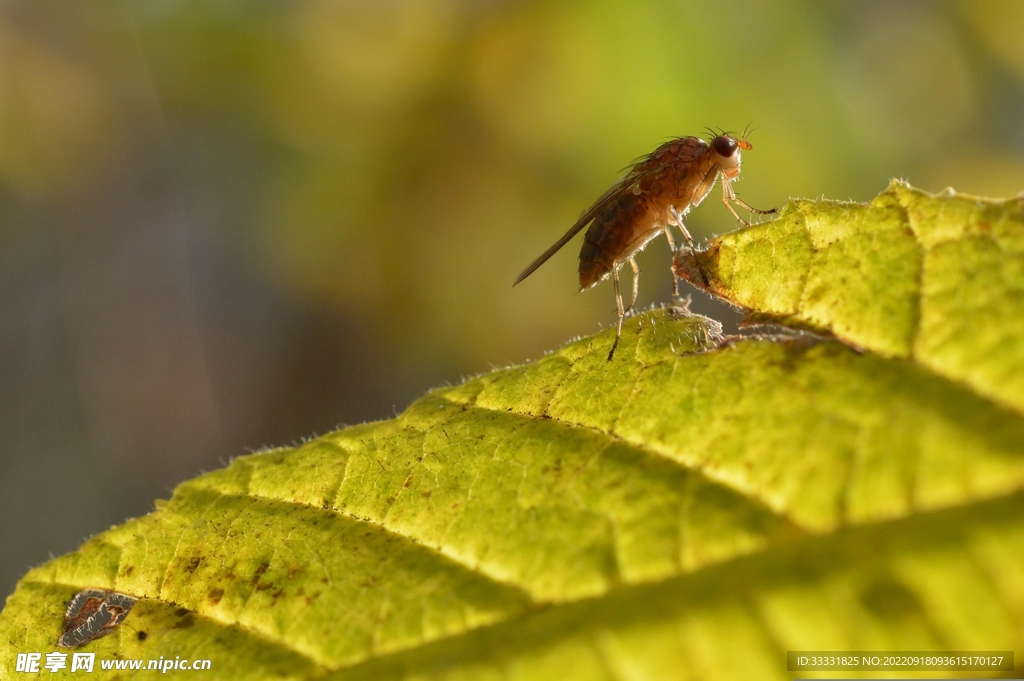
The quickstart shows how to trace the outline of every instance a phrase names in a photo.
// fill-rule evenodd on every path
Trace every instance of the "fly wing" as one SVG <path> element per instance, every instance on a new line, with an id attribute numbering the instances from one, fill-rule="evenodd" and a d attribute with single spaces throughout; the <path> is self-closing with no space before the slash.
<path id="1" fill-rule="evenodd" d="M 703 140 L 695 137 L 680 137 L 667 142 L 648 155 L 638 160 L 623 177 L 595 202 L 562 237 L 525 269 L 514 282 L 514 287 L 536 270 L 611 204 L 628 191 L 640 191 L 640 184 L 644 178 L 652 174 L 657 175 L 666 164 L 687 164 L 699 159 L 707 145 Z"/>
<path id="2" fill-rule="evenodd" d="M 559 250 L 611 203 L 623 193 L 631 188 L 636 178 L 636 171 L 629 173 L 607 191 L 588 209 L 584 212 L 573 226 L 556 242 L 527 267 L 523 271 L 513 283 L 513 287 L 522 281 L 542 265 Z"/>

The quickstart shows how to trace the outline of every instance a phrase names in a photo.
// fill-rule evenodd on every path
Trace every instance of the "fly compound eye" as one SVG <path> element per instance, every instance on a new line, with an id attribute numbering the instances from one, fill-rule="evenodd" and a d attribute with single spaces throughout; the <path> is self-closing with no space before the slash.
<path id="1" fill-rule="evenodd" d="M 711 145 L 715 152 L 721 156 L 727 158 L 732 156 L 735 152 L 737 148 L 737 142 L 731 137 L 727 135 L 718 135 L 713 141 Z"/>

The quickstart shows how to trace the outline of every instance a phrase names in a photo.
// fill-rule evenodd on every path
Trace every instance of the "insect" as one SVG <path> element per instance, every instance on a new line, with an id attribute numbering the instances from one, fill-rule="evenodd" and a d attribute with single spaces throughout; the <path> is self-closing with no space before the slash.
<path id="1" fill-rule="evenodd" d="M 78 646 L 111 633 L 121 624 L 138 599 L 131 595 L 107 589 L 83 589 L 74 595 L 65 612 L 64 628 L 58 640 L 57 646 L 69 648 Z"/>
<path id="2" fill-rule="evenodd" d="M 751 150 L 752 146 L 743 135 L 739 139 L 721 131 L 709 141 L 696 137 L 681 137 L 665 143 L 631 167 L 627 173 L 592 205 L 563 236 L 524 270 L 512 285 L 517 285 L 543 264 L 589 223 L 579 255 L 579 283 L 581 292 L 592 287 L 611 274 L 618 312 L 616 336 L 608 357 L 611 361 L 620 338 L 624 315 L 637 301 L 640 269 L 635 259 L 636 254 L 658 235 L 664 233 L 672 250 L 677 251 L 670 227 L 677 227 L 691 249 L 694 242 L 683 221 L 690 208 L 699 204 L 710 192 L 720 175 L 722 179 L 722 201 L 742 225 L 750 224 L 736 213 L 733 203 L 757 215 L 774 213 L 775 209 L 762 211 L 749 206 L 737 197 L 731 184 L 740 174 L 741 150 Z M 633 270 L 633 290 L 630 306 L 624 307 L 617 270 L 627 261 Z M 673 297 L 678 296 L 678 283 L 673 273 Z"/>

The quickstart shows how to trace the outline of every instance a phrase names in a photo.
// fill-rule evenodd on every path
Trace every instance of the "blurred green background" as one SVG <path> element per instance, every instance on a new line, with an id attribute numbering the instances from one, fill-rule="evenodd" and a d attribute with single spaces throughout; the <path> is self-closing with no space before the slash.
<path id="1" fill-rule="evenodd" d="M 757 127 L 737 191 L 755 207 L 779 206 L 790 196 L 867 200 L 896 175 L 922 187 L 1009 197 L 1024 189 L 1024 3 L 1001 1 L 558 2 L 371 0 L 97 2 L 9 0 L 0 5 L 0 593 L 7 594 L 26 567 L 76 547 L 85 536 L 150 509 L 174 484 L 250 449 L 291 442 L 342 424 L 389 417 L 431 386 L 512 362 L 521 362 L 614 321 L 611 286 L 576 294 L 576 240 L 515 290 L 510 282 L 637 158 L 671 137 L 701 133 L 706 126 Z M 657 240 L 642 257 L 641 305 L 669 298 L 668 247 Z M 689 218 L 690 230 L 701 237 L 736 227 L 715 194 Z M 701 293 L 694 307 L 713 309 Z"/>

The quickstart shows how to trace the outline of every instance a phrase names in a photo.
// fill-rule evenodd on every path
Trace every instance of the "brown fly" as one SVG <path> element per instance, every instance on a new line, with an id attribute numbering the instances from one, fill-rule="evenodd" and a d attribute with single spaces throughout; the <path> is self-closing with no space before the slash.
<path id="1" fill-rule="evenodd" d="M 588 224 L 579 258 L 579 291 L 587 290 L 611 274 L 617 304 L 618 318 L 616 337 L 608 356 L 610 362 L 619 343 L 624 315 L 636 303 L 640 271 L 635 255 L 660 233 L 664 233 L 673 252 L 677 249 L 670 227 L 676 226 L 692 249 L 693 239 L 682 221 L 690 209 L 699 204 L 710 192 L 720 175 L 722 179 L 722 201 L 742 225 L 750 224 L 738 215 L 732 203 L 756 214 L 773 213 L 775 209 L 764 211 L 753 208 L 737 197 L 730 183 L 740 175 L 741 150 L 752 150 L 752 145 L 745 139 L 722 133 L 714 136 L 709 142 L 697 137 L 678 138 L 664 144 L 632 166 L 625 176 L 596 201 L 561 238 L 524 270 L 514 282 L 513 287 L 531 274 Z M 617 270 L 627 261 L 634 274 L 632 299 L 628 308 L 623 305 Z M 678 296 L 678 284 L 673 273 L 673 296 Z"/>

